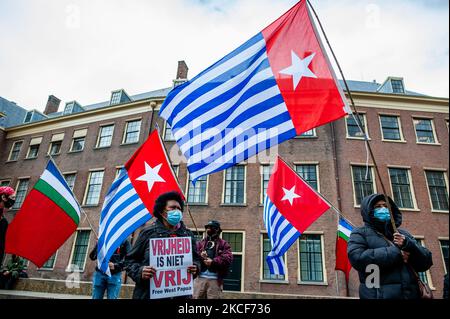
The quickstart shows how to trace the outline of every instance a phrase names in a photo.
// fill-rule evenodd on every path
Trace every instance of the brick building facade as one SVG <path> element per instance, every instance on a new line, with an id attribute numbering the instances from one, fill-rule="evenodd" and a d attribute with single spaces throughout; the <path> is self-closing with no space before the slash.
<path id="1" fill-rule="evenodd" d="M 330 210 L 317 220 L 288 252 L 286 258 L 288 271 L 285 277 L 271 277 L 262 260 L 268 248 L 262 216 L 262 201 L 265 184 L 273 157 L 261 155 L 224 172 L 215 173 L 198 182 L 194 188 L 189 182 L 186 166 L 178 155 L 178 148 L 171 137 L 170 129 L 157 114 L 169 88 L 129 97 L 123 90 L 113 91 L 110 101 L 84 107 L 74 102 L 67 102 L 63 112 L 56 112 L 60 101 L 52 97 L 44 113 L 45 119 L 0 129 L 0 183 L 12 185 L 18 191 L 16 207 L 7 214 L 8 221 L 17 213 L 21 201 L 42 173 L 51 152 L 55 161 L 73 187 L 73 192 L 96 228 L 103 200 L 118 170 L 144 141 L 149 132 L 152 118 L 160 128 L 180 183 L 188 197 L 190 210 L 199 229 L 210 219 L 222 221 L 223 237 L 232 243 L 235 258 L 232 270 L 224 286 L 229 290 L 330 296 L 345 295 L 345 282 L 342 274 L 334 271 L 337 216 Z M 366 127 L 382 178 L 387 190 L 403 207 L 403 226 L 432 251 L 434 264 L 430 271 L 423 275 L 436 290 L 437 296 L 441 296 L 443 275 L 446 271 L 444 259 L 448 259 L 448 99 L 428 97 L 407 91 L 397 92 L 392 89 L 397 78 L 390 78 L 384 84 L 350 82 L 350 88 Z M 359 197 L 371 191 L 381 191 L 381 184 L 360 178 L 365 175 L 366 149 L 355 124 L 350 117 L 323 126 L 278 146 L 278 153 L 309 182 L 356 225 L 362 224 L 358 206 Z M 95 263 L 86 256 L 95 244 L 95 236 L 83 214 L 78 232 L 72 235 L 43 269 L 37 269 L 31 262 L 28 267 L 30 277 L 62 280 L 72 273 L 74 263 L 79 266 L 80 280 L 91 281 Z M 358 296 L 358 280 L 356 272 L 352 270 L 349 288 L 351 296 Z M 176 83 L 187 78 L 187 66 L 180 63 Z M 192 230 L 195 226 L 186 213 L 185 222 Z M 375 181 L 375 172 L 372 168 L 368 177 Z"/>

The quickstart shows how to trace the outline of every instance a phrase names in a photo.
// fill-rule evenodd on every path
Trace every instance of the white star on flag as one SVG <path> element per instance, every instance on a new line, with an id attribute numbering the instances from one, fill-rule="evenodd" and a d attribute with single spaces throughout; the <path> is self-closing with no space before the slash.
<path id="1" fill-rule="evenodd" d="M 282 197 L 282 201 L 284 200 L 288 200 L 291 206 L 293 205 L 293 201 L 295 198 L 299 198 L 302 196 L 297 195 L 295 192 L 295 184 L 290 190 L 286 189 L 287 188 L 282 187 L 285 194 L 283 198 Z"/>
<path id="2" fill-rule="evenodd" d="M 303 77 L 318 78 L 309 68 L 311 62 L 315 55 L 315 53 L 313 53 L 307 57 L 302 60 L 297 55 L 294 51 L 291 51 L 292 65 L 284 69 L 279 72 L 280 74 L 291 75 L 293 76 L 293 85 L 295 90 Z"/>
<path id="3" fill-rule="evenodd" d="M 162 163 L 158 165 L 153 168 L 146 162 L 144 162 L 145 164 L 145 174 L 135 179 L 139 181 L 143 181 L 147 182 L 148 189 L 149 193 L 150 193 L 154 183 L 159 182 L 165 182 L 165 180 L 158 174 L 160 169 L 162 165 Z"/>

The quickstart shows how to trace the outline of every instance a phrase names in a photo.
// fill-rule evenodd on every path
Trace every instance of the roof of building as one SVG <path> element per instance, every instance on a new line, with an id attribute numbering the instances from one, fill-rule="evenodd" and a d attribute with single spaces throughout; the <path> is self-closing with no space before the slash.
<path id="1" fill-rule="evenodd" d="M 1 118 L 0 116 L 0 126 L 9 127 L 22 124 L 27 110 L 5 99 L 0 97 L 0 112 L 5 113 L 7 117 Z M 375 82 L 355 81 L 351 80 L 347 81 L 350 91 L 355 92 L 380 93 L 389 93 L 396 94 L 392 92 L 386 92 L 386 88 L 385 84 L 390 78 L 390 77 L 382 84 Z M 172 88 L 172 87 L 151 91 L 129 96 L 132 102 L 153 98 L 162 98 L 166 97 Z M 111 106 L 111 100 L 106 101 L 88 105 L 83 105 L 82 108 L 84 112 L 96 109 L 106 108 Z M 65 112 L 57 112 L 46 115 L 46 118 L 36 118 L 33 116 L 32 122 L 40 121 L 44 121 L 47 119 L 63 116 Z M 403 95 L 427 97 L 426 95 L 406 90 Z M 339 80 L 341 86 L 345 91 L 345 85 L 343 81 Z"/>

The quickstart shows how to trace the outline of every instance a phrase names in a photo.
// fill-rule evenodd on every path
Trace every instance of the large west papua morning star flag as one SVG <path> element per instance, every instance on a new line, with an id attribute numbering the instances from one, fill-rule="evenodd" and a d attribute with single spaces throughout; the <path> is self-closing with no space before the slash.
<path id="1" fill-rule="evenodd" d="M 222 170 L 234 165 L 264 150 L 318 126 L 338 119 L 351 112 L 344 95 L 340 88 L 312 20 L 306 1 L 302 0 L 281 17 L 248 41 L 189 81 L 173 89 L 168 95 L 161 108 L 160 114 L 170 125 L 178 145 L 188 160 L 188 169 L 194 181 L 201 176 Z"/>
<path id="2" fill-rule="evenodd" d="M 266 259 L 271 274 L 285 274 L 285 265 L 283 260 L 283 256 L 289 248 L 305 230 L 325 212 L 331 207 L 326 201 L 293 170 L 279 157 L 278 157 L 275 163 L 270 177 L 264 202 L 264 222 L 272 248 Z"/>
<path id="3" fill-rule="evenodd" d="M 151 219 L 155 201 L 160 194 L 171 191 L 178 191 L 184 197 L 180 189 L 161 140 L 157 130 L 154 130 L 143 145 L 134 153 L 111 186 L 105 199 L 101 213 L 99 230 L 98 249 L 98 267 L 105 273 L 110 275 L 108 263 L 115 250 L 120 246 L 131 233 Z"/>

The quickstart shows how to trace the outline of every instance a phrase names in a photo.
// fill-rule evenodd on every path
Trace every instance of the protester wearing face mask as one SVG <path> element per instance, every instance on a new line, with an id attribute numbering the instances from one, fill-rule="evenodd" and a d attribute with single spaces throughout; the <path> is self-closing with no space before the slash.
<path id="1" fill-rule="evenodd" d="M 15 190 L 10 187 L 6 186 L 4 187 L 0 187 L 0 269 L 2 268 L 4 256 L 6 232 L 8 227 L 8 222 L 4 216 L 5 209 L 10 209 L 14 205 L 15 201 Z"/>
<path id="2" fill-rule="evenodd" d="M 220 238 L 221 229 L 219 221 L 211 220 L 205 226 L 206 235 L 205 238 L 197 243 L 197 252 L 202 256 L 202 262 L 199 276 L 194 283 L 194 299 L 221 299 L 223 288 L 223 279 L 227 274 L 233 259 L 231 248 L 228 242 Z"/>
<path id="3" fill-rule="evenodd" d="M 347 252 L 352 267 L 358 271 L 360 280 L 359 295 L 361 299 L 420 299 L 420 293 L 416 273 L 428 270 L 432 265 L 432 256 L 430 251 L 417 243 L 413 236 L 405 230 L 399 228 L 402 222 L 402 214 L 392 199 L 388 197 L 397 231 L 394 232 L 387 203 L 383 194 L 372 194 L 363 199 L 361 205 L 361 213 L 365 226 L 353 229 L 349 239 Z M 376 274 L 373 269 L 374 265 L 378 267 Z M 378 273 L 380 277 L 376 278 Z M 379 285 L 376 284 L 379 279 Z"/>
<path id="4" fill-rule="evenodd" d="M 142 230 L 131 250 L 125 258 L 125 262 L 128 276 L 131 277 L 136 284 L 133 294 L 133 299 L 149 299 L 149 292 L 150 286 L 149 279 L 153 277 L 158 270 L 149 265 L 149 239 L 153 238 L 170 237 L 191 237 L 192 243 L 193 265 L 189 266 L 188 270 L 195 278 L 200 268 L 200 257 L 195 249 L 196 245 L 194 234 L 185 225 L 182 220 L 183 216 L 183 201 L 181 195 L 177 192 L 168 192 L 159 196 L 155 202 L 153 216 L 158 219 Z"/>

